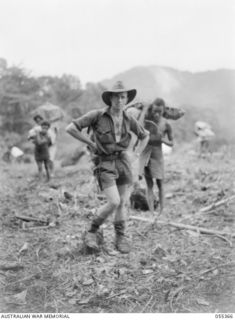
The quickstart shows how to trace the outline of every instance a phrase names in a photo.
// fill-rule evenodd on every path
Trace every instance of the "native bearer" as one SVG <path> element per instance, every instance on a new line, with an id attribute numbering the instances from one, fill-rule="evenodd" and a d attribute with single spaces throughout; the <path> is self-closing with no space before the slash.
<path id="1" fill-rule="evenodd" d="M 163 211 L 164 205 L 164 161 L 162 147 L 163 143 L 171 147 L 173 146 L 173 136 L 172 129 L 170 125 L 163 117 L 165 109 L 165 102 L 162 98 L 157 98 L 148 108 L 145 117 L 144 125 L 145 129 L 150 132 L 150 138 L 146 147 L 140 156 L 140 163 L 139 165 L 140 175 L 144 175 L 146 181 L 147 187 L 147 195 L 149 207 L 152 214 L 154 214 L 154 195 L 153 191 L 154 181 L 155 179 L 158 189 L 159 193 L 160 215 Z"/>
<path id="2" fill-rule="evenodd" d="M 105 109 L 93 110 L 80 117 L 67 126 L 66 131 L 75 138 L 87 144 L 97 156 L 98 160 L 96 164 L 95 175 L 98 181 L 100 188 L 104 193 L 107 199 L 107 203 L 98 209 L 96 218 L 94 218 L 88 231 L 86 237 L 86 245 L 94 250 L 98 249 L 97 240 L 97 232 L 99 228 L 110 215 L 115 211 L 114 222 L 114 227 L 116 235 L 115 243 L 117 250 L 123 253 L 128 253 L 130 250 L 130 245 L 126 237 L 125 231 L 125 222 L 126 218 L 125 205 L 128 195 L 129 186 L 132 182 L 131 162 L 127 151 L 131 138 L 130 132 L 134 132 L 141 141 L 140 145 L 136 153 L 136 157 L 140 154 L 148 143 L 149 133 L 131 116 L 127 115 L 124 109 L 125 105 L 129 103 L 135 98 L 137 91 L 134 89 L 127 90 L 122 82 L 118 81 L 114 85 L 112 89 L 102 93 L 102 99 L 107 106 Z M 93 131 L 93 141 L 82 133 L 81 129 L 91 127 Z"/>

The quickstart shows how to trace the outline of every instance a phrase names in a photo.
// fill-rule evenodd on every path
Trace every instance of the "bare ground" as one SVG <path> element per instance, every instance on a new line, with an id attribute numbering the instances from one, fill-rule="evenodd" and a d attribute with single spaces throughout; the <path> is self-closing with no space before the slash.
<path id="1" fill-rule="evenodd" d="M 0 286 L 2 292 L 0 302 L 1 312 L 72 312 L 80 313 L 87 312 L 134 312 L 138 313 L 149 312 L 159 313 L 164 312 L 225 312 L 230 313 L 235 312 L 235 256 L 232 236 L 219 237 L 198 232 L 158 224 L 153 227 L 150 223 L 129 219 L 127 230 L 132 246 L 130 254 L 122 255 L 113 248 L 114 235 L 111 218 L 103 227 L 104 243 L 99 254 L 87 254 L 83 246 L 82 236 L 94 214 L 94 208 L 98 207 L 103 200 L 89 184 L 91 177 L 89 169 L 83 160 L 83 165 L 57 170 L 56 176 L 49 184 L 37 182 L 34 176 L 35 166 L 30 164 L 8 165 L 1 163 L 0 209 L 1 217 Z M 162 218 L 175 222 L 222 231 L 234 234 L 234 218 L 235 200 L 205 213 L 197 213 L 201 208 L 235 194 L 235 171 L 234 154 L 232 148 L 214 155 L 208 159 L 199 159 L 186 148 L 166 160 L 166 210 Z M 49 218 L 51 225 L 41 229 L 32 222 L 24 222 L 16 217 L 17 214 L 40 218 Z M 133 216 L 151 218 L 148 212 L 137 212 L 128 208 L 129 216 Z M 63 195 L 65 191 L 72 195 L 71 199 Z"/>

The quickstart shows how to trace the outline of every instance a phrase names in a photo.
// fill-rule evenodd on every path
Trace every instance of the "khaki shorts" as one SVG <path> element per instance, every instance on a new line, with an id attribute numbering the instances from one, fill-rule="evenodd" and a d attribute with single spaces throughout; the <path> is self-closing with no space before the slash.
<path id="1" fill-rule="evenodd" d="M 132 174 L 132 172 L 130 162 L 127 155 L 123 153 L 120 157 L 114 160 L 100 160 L 100 162 L 97 166 L 94 172 L 95 175 L 97 179 L 101 190 L 103 190 L 110 187 L 114 185 L 119 185 L 132 184 L 133 179 Z"/>

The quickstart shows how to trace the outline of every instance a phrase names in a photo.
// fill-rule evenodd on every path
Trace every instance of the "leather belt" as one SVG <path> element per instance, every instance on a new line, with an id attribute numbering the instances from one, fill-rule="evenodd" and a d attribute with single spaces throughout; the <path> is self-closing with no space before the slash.
<path id="1" fill-rule="evenodd" d="M 104 155 L 99 155 L 99 158 L 104 161 L 110 161 L 120 159 L 122 157 L 123 151 L 117 151 L 115 152 L 111 153 L 113 154 L 108 155 L 102 154 Z"/>

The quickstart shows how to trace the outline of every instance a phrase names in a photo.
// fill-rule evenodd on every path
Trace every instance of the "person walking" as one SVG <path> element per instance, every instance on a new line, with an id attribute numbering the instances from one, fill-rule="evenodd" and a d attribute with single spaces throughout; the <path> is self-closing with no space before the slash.
<path id="1" fill-rule="evenodd" d="M 125 204 L 129 191 L 129 186 L 132 182 L 131 160 L 127 151 L 131 138 L 130 132 L 134 132 L 141 141 L 138 151 L 140 154 L 147 144 L 149 137 L 148 133 L 133 117 L 128 115 L 124 110 L 125 106 L 135 98 L 137 92 L 136 89 L 127 89 L 121 81 L 117 81 L 111 89 L 103 92 L 102 95 L 103 102 L 107 105 L 106 109 L 92 110 L 81 117 L 73 121 L 66 128 L 67 132 L 75 138 L 87 144 L 96 156 L 96 167 L 94 172 L 99 184 L 100 188 L 104 193 L 108 202 L 97 210 L 97 215 L 93 220 L 86 236 L 86 245 L 93 249 L 98 249 L 97 240 L 97 232 L 99 228 L 110 215 L 115 212 L 114 222 L 114 226 L 116 237 L 115 244 L 117 249 L 122 253 L 128 253 L 130 249 L 130 245 L 126 238 L 125 227 L 126 219 Z M 92 140 L 81 132 L 82 128 L 91 127 L 93 131 Z"/>

